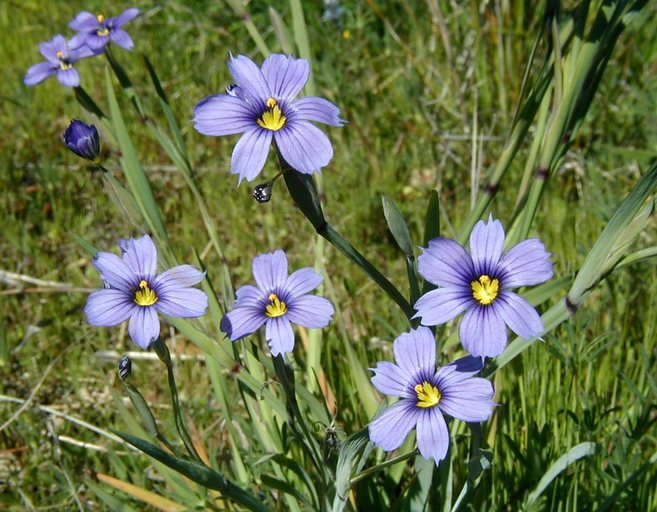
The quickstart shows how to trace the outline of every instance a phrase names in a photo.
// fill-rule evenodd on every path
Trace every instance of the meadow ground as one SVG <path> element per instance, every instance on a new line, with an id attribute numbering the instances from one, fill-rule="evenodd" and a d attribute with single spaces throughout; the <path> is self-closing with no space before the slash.
<path id="1" fill-rule="evenodd" d="M 92 119 L 54 78 L 30 89 L 22 83 L 26 70 L 40 59 L 38 44 L 62 32 L 79 10 L 105 11 L 100 0 L 58 2 L 6 0 L 0 3 L 0 60 L 4 65 L 0 90 L 0 215 L 0 509 L 17 510 L 141 510 L 145 505 L 137 490 L 107 483 L 107 475 L 188 506 L 211 499 L 194 486 L 162 478 L 149 459 L 108 441 L 103 432 L 139 429 L 129 413 L 116 369 L 118 354 L 138 351 L 123 328 L 97 329 L 86 324 L 83 311 L 88 293 L 101 282 L 77 236 L 102 250 L 114 250 L 118 238 L 142 234 L 109 199 L 101 176 L 65 148 L 60 139 L 71 118 Z M 398 1 L 343 1 L 340 17 L 327 20 L 323 1 L 303 1 L 315 91 L 339 105 L 347 126 L 329 129 L 336 155 L 322 177 L 327 218 L 403 291 L 407 289 L 405 259 L 388 232 L 380 195 L 392 197 L 407 221 L 416 246 L 421 245 L 430 190 L 439 192 L 441 234 L 456 238 L 505 147 L 519 104 L 526 65 L 547 17 L 544 2 L 408 0 Z M 325 291 L 337 307 L 336 322 L 323 333 L 320 349 L 308 349 L 306 332 L 297 337 L 299 369 L 314 357 L 329 381 L 341 440 L 366 426 L 381 399 L 361 371 L 391 357 L 391 341 L 409 327 L 405 317 L 360 270 L 329 245 L 319 243 L 311 225 L 299 213 L 281 182 L 270 204 L 253 201 L 250 186 L 228 173 L 234 138 L 205 138 L 191 128 L 192 109 L 205 96 L 222 91 L 231 82 L 226 63 L 230 52 L 263 60 L 263 43 L 273 52 L 294 50 L 295 25 L 290 2 L 249 2 L 247 18 L 240 2 L 170 1 L 156 3 L 135 1 L 144 14 L 129 26 L 137 51 L 116 53 L 151 110 L 158 110 L 140 54 L 147 54 L 157 71 L 182 127 L 197 182 L 216 225 L 224 256 L 219 256 L 208 238 L 193 195 L 180 173 L 121 95 L 121 104 L 179 261 L 202 261 L 215 288 L 225 287 L 224 267 L 235 286 L 251 281 L 251 257 L 282 247 L 297 267 L 314 265 L 318 251 L 324 255 Z M 494 375 L 498 407 L 485 435 L 494 460 L 468 499 L 471 510 L 595 510 L 657 510 L 657 373 L 657 272 L 650 258 L 614 272 L 592 290 L 575 315 Z M 530 234 L 541 238 L 553 254 L 556 279 L 540 305 L 541 312 L 563 299 L 579 267 L 619 204 L 654 160 L 657 149 L 657 17 L 650 7 L 620 34 L 590 107 L 543 193 Z M 212 462 L 239 481 L 244 473 L 235 468 L 234 437 L 216 393 L 221 378 L 232 387 L 231 368 L 208 368 L 204 352 L 171 329 L 170 350 L 183 357 L 176 369 L 181 400 Z M 357 500 L 349 506 L 419 507 L 398 499 L 414 492 L 413 467 L 398 465 L 395 473 L 356 487 Z M 134 380 L 167 432 L 175 432 L 160 362 L 136 355 Z M 537 129 L 529 129 L 489 210 L 507 226 L 513 214 L 526 163 L 530 160 Z M 535 500 L 532 493 L 555 460 L 582 442 L 595 443 L 593 453 L 570 465 Z M 265 454 L 248 443 L 256 437 L 250 411 L 236 404 L 231 413 L 244 442 L 237 448 L 247 467 Z M 104 59 L 93 59 L 80 68 L 85 88 L 93 97 L 105 102 Z M 452 456 L 453 479 L 462 483 L 468 472 L 466 442 Z M 631 245 L 634 250 L 657 245 L 657 232 L 652 218 Z M 461 354 L 454 321 L 441 330 L 449 356 Z M 103 143 L 108 168 L 121 179 L 117 147 Z M 225 340 L 214 317 L 204 325 L 215 340 Z M 297 376 L 320 396 L 311 373 Z M 263 173 L 271 178 L 277 171 L 273 157 Z M 122 2 L 111 7 L 115 14 L 134 4 Z M 562 22 L 576 3 L 564 2 Z M 427 498 L 444 504 L 439 489 Z M 386 492 L 372 496 L 377 484 Z"/>

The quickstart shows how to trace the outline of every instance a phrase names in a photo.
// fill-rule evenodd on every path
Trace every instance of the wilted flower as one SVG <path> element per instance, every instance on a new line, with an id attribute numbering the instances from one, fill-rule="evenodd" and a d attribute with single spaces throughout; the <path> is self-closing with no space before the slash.
<path id="1" fill-rule="evenodd" d="M 131 360 L 127 354 L 124 354 L 121 358 L 118 365 L 118 370 L 119 376 L 121 380 L 125 380 L 131 376 L 132 370 L 132 364 Z"/>
<path id="2" fill-rule="evenodd" d="M 427 327 L 420 327 L 398 337 L 393 344 L 396 363 L 380 362 L 374 370 L 375 376 L 370 380 L 381 393 L 402 399 L 388 408 L 368 426 L 369 436 L 372 442 L 386 451 L 392 451 L 401 447 L 411 430 L 417 427 L 417 442 L 420 453 L 426 459 L 433 459 L 437 465 L 445 458 L 450 444 L 449 432 L 443 414 L 468 422 L 481 422 L 489 418 L 495 405 L 493 401 L 494 392 L 492 384 L 487 379 L 472 377 L 481 370 L 481 359 L 470 356 L 465 357 L 436 370 L 436 344 L 432 332 Z"/>
<path id="3" fill-rule="evenodd" d="M 81 157 L 94 162 L 98 158 L 100 151 L 100 143 L 98 131 L 94 125 L 88 125 L 81 120 L 73 119 L 63 135 L 64 142 L 69 149 L 76 154 Z"/>
<path id="4" fill-rule="evenodd" d="M 312 97 L 294 100 L 309 79 L 309 61 L 279 54 L 271 54 L 259 69 L 247 56 L 232 57 L 228 64 L 236 84 L 228 88 L 226 93 L 207 97 L 196 106 L 194 120 L 196 130 L 205 135 L 221 136 L 243 133 L 232 153 L 231 172 L 239 175 L 240 179 L 251 181 L 260 173 L 265 163 L 272 140 L 274 140 L 282 156 L 291 167 L 302 173 L 309 174 L 318 171 L 329 163 L 333 155 L 333 148 L 327 136 L 309 121 L 320 122 L 334 126 L 341 126 L 344 121 L 340 119 L 338 107 L 324 98 Z"/>
<path id="5" fill-rule="evenodd" d="M 226 314 L 221 323 L 221 330 L 227 334 L 233 342 L 258 331 L 264 324 L 266 328 L 266 339 L 270 347 L 272 355 L 277 356 L 293 350 L 294 344 L 294 334 L 291 323 L 295 323 L 308 328 L 322 328 L 328 326 L 334 312 L 333 305 L 326 298 L 308 294 L 322 282 L 323 278 L 311 268 L 304 268 L 296 271 L 288 277 L 288 262 L 285 253 L 280 249 L 273 253 L 260 255 L 254 258 L 252 266 L 253 274 L 258 286 L 246 285 L 237 290 L 235 308 Z"/>
<path id="6" fill-rule="evenodd" d="M 78 71 L 74 68 L 73 64 L 79 60 L 93 56 L 95 53 L 88 47 L 76 48 L 67 43 L 65 38 L 60 35 L 56 35 L 51 41 L 42 43 L 39 46 L 41 54 L 48 60 L 30 67 L 24 79 L 24 83 L 29 86 L 33 86 L 41 82 L 52 75 L 57 74 L 58 81 L 68 87 L 76 87 L 80 85 L 80 77 Z"/>
<path id="7" fill-rule="evenodd" d="M 94 259 L 93 264 L 100 272 L 106 288 L 90 293 L 85 310 L 89 323 L 96 326 L 112 326 L 117 325 L 129 319 L 129 333 L 133 341 L 143 349 L 147 349 L 151 343 L 158 338 L 160 331 L 158 312 L 172 317 L 185 318 L 202 316 L 208 307 L 208 298 L 204 291 L 190 287 L 204 279 L 204 273 L 189 265 L 179 265 L 157 275 L 157 251 L 149 235 L 136 239 L 120 240 L 119 245 L 123 253 L 121 257 L 109 252 L 99 252 Z"/>
<path id="8" fill-rule="evenodd" d="M 106 18 L 101 14 L 97 15 L 84 11 L 79 13 L 69 24 L 69 27 L 79 32 L 71 39 L 70 44 L 72 48 L 79 47 L 85 45 L 95 51 L 101 51 L 111 41 L 123 48 L 128 50 L 132 50 L 134 45 L 130 36 L 122 27 L 127 23 L 139 16 L 140 10 L 136 8 L 130 8 L 117 17 Z"/>
<path id="9" fill-rule="evenodd" d="M 470 254 L 455 240 L 441 237 L 432 240 L 418 260 L 420 274 L 428 281 L 440 287 L 425 294 L 415 304 L 416 314 L 413 318 L 421 318 L 421 324 L 430 326 L 442 324 L 465 312 L 460 324 L 460 338 L 464 346 L 473 356 L 492 357 L 499 355 L 507 344 L 506 326 L 523 338 L 539 337 L 543 331 L 543 324 L 537 311 L 524 299 L 510 290 L 514 288 L 542 283 L 553 276 L 553 266 L 543 244 L 537 239 L 528 239 L 518 244 L 503 254 L 505 235 L 502 224 L 491 216 L 487 224 L 482 221 L 477 223 L 470 236 Z"/>

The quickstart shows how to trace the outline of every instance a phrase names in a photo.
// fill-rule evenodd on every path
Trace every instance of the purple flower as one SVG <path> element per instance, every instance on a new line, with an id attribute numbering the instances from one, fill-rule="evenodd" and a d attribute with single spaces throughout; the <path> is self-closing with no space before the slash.
<path id="1" fill-rule="evenodd" d="M 543 324 L 537 311 L 526 300 L 510 290 L 517 287 L 539 284 L 553 277 L 553 266 L 543 244 L 537 239 L 528 239 L 516 245 L 503 254 L 505 235 L 502 224 L 491 216 L 487 224 L 479 220 L 470 235 L 470 254 L 454 240 L 441 237 L 432 240 L 419 258 L 419 272 L 428 281 L 440 287 L 425 294 L 415 304 L 416 314 L 414 318 L 421 317 L 421 324 L 430 326 L 442 324 L 465 312 L 460 324 L 460 337 L 463 345 L 473 356 L 492 357 L 499 355 L 505 348 L 507 341 L 506 326 L 523 338 L 539 337 L 543 331 Z"/>
<path id="2" fill-rule="evenodd" d="M 420 453 L 426 459 L 434 459 L 437 465 L 445 458 L 450 444 L 448 428 L 443 414 L 468 422 L 481 422 L 489 418 L 495 405 L 493 401 L 494 391 L 492 384 L 486 379 L 473 377 L 482 367 L 480 359 L 471 356 L 465 357 L 436 370 L 436 345 L 431 329 L 420 327 L 398 337 L 393 344 L 396 363 L 380 362 L 374 370 L 375 374 L 371 381 L 381 393 L 402 398 L 398 402 L 388 408 L 368 426 L 369 436 L 372 442 L 386 451 L 393 451 L 401 446 L 412 429 L 417 426 L 417 442 Z"/>
<path id="3" fill-rule="evenodd" d="M 48 60 L 30 67 L 24 79 L 24 83 L 29 86 L 33 86 L 56 74 L 59 82 L 68 87 L 76 87 L 80 85 L 80 77 L 78 71 L 74 68 L 73 64 L 79 60 L 93 56 L 95 53 L 87 47 L 74 49 L 61 35 L 56 35 L 51 41 L 42 43 L 39 46 L 41 54 Z"/>
<path id="4" fill-rule="evenodd" d="M 157 312 L 173 317 L 186 318 L 202 316 L 208 307 L 208 298 L 204 291 L 190 287 L 201 281 L 206 274 L 189 265 L 181 265 L 157 275 L 157 251 L 149 235 L 136 239 L 120 240 L 119 245 L 123 253 L 121 257 L 109 252 L 99 252 L 94 259 L 93 264 L 100 272 L 106 288 L 90 293 L 85 310 L 89 323 L 96 326 L 115 326 L 130 318 L 129 333 L 133 341 L 143 349 L 147 349 L 151 343 L 157 339 L 160 333 L 160 323 Z"/>
<path id="5" fill-rule="evenodd" d="M 100 151 L 100 142 L 98 132 L 94 125 L 88 125 L 81 120 L 73 119 L 63 136 L 64 142 L 69 149 L 76 154 L 81 157 L 94 162 L 98 158 Z"/>
<path id="6" fill-rule="evenodd" d="M 333 148 L 327 136 L 309 121 L 320 122 L 334 126 L 342 126 L 344 120 L 340 119 L 338 107 L 324 98 L 312 97 L 294 100 L 309 79 L 309 61 L 272 53 L 264 62 L 260 69 L 246 56 L 231 57 L 228 65 L 236 84 L 227 89 L 227 93 L 207 97 L 196 106 L 194 121 L 196 130 L 205 135 L 219 136 L 243 133 L 232 153 L 231 172 L 239 175 L 240 179 L 251 181 L 260 173 L 264 165 L 273 139 L 283 157 L 291 167 L 302 173 L 309 174 L 318 171 L 329 163 L 333 155 Z"/>
<path id="7" fill-rule="evenodd" d="M 79 13 L 69 24 L 69 27 L 79 32 L 71 40 L 70 44 L 73 49 L 85 45 L 97 52 L 102 51 L 110 41 L 127 50 L 132 50 L 134 45 L 130 36 L 122 27 L 127 23 L 139 16 L 140 12 L 138 8 L 130 8 L 117 17 L 106 18 L 101 14 L 97 15 L 84 11 Z"/>
<path id="8" fill-rule="evenodd" d="M 226 333 L 233 342 L 258 331 L 264 324 L 266 328 L 266 339 L 270 347 L 272 355 L 277 356 L 293 350 L 294 344 L 294 334 L 292 328 L 292 322 L 308 328 L 322 328 L 327 326 L 332 319 L 334 311 L 333 305 L 326 298 L 308 294 L 322 282 L 323 278 L 311 268 L 298 269 L 288 277 L 288 263 L 286 255 L 281 249 L 273 253 L 260 255 L 254 258 L 252 266 L 253 274 L 258 286 L 246 285 L 237 290 L 236 295 L 237 299 L 234 309 L 226 314 L 221 323 L 221 330 Z"/>

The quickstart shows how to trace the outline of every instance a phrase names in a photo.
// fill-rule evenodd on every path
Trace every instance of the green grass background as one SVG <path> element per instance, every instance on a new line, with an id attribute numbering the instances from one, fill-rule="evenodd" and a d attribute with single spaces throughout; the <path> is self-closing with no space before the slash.
<path id="1" fill-rule="evenodd" d="M 402 290 L 405 286 L 404 260 L 387 231 L 379 194 L 390 194 L 406 217 L 416 244 L 420 245 L 429 190 L 440 192 L 442 234 L 453 237 L 472 206 L 472 168 L 483 179 L 498 157 L 513 117 L 526 61 L 542 18 L 531 2 L 381 1 L 345 1 L 341 27 L 322 19 L 323 2 L 303 1 L 313 55 L 312 68 L 317 93 L 339 104 L 348 125 L 328 130 L 335 147 L 335 158 L 323 174 L 328 218 Z M 31 89 L 21 83 L 27 68 L 41 59 L 36 45 L 58 33 L 73 34 L 65 25 L 81 9 L 113 15 L 135 4 L 146 13 L 127 27 L 136 43 L 135 53 L 115 52 L 141 88 L 149 79 L 136 52 L 146 52 L 155 66 L 181 122 L 200 185 L 216 223 L 235 285 L 249 283 L 251 257 L 280 247 L 289 252 L 293 268 L 314 264 L 314 233 L 279 183 L 270 204 L 258 205 L 251 197 L 251 188 L 228 173 L 234 138 L 208 138 L 193 131 L 190 121 L 195 103 L 231 83 L 226 63 L 230 51 L 262 59 L 241 18 L 225 2 L 119 2 L 110 8 L 101 1 L 5 1 L 0 4 L 0 61 L 4 72 L 0 85 L 0 271 L 91 289 L 99 286 L 99 276 L 72 235 L 76 233 L 102 250 L 113 250 L 119 237 L 140 235 L 106 198 L 100 178 L 64 148 L 60 137 L 72 117 L 89 118 L 66 89 L 53 78 Z M 657 275 L 652 262 L 629 267 L 601 284 L 571 321 L 547 336 L 496 376 L 498 408 L 487 437 L 495 459 L 473 499 L 479 510 L 517 510 L 554 460 L 581 441 L 598 442 L 599 453 L 573 465 L 548 488 L 537 507 L 546 510 L 593 510 L 612 497 L 618 510 L 657 510 L 657 472 L 648 460 L 657 450 L 657 379 L 655 370 L 657 329 Z M 124 329 L 92 329 L 84 320 L 85 293 L 32 284 L 4 274 L 0 287 L 0 394 L 32 401 L 0 434 L 0 510 L 105 508 L 85 483 L 99 471 L 172 497 L 144 457 L 109 455 L 75 445 L 59 437 L 119 449 L 91 431 L 42 412 L 37 405 L 49 406 L 103 428 L 123 428 L 115 397 L 123 395 L 115 374 L 116 362 L 97 358 L 98 350 L 135 350 Z M 557 277 L 575 272 L 616 207 L 654 157 L 657 146 L 657 29 L 655 17 L 621 36 L 585 124 L 560 169 L 551 180 L 533 230 L 553 253 Z M 326 331 L 321 359 L 338 404 L 336 422 L 348 435 L 368 424 L 343 353 L 341 337 L 346 336 L 365 369 L 391 355 L 391 340 L 408 328 L 403 317 L 363 274 L 329 246 L 326 250 L 327 289 L 339 312 L 337 323 Z M 133 135 L 180 260 L 190 261 L 209 243 L 185 182 L 123 101 Z M 214 457 L 225 457 L 225 426 L 202 362 L 182 362 L 178 368 L 178 383 L 185 406 Z M 135 380 L 166 426 L 172 430 L 163 374 L 157 361 L 137 361 Z M 512 212 L 529 143 L 528 139 L 491 210 L 504 223 Z M 251 19 L 273 51 L 279 51 L 266 1 L 248 4 Z M 104 98 L 103 59 L 80 63 L 84 88 L 95 98 Z M 171 350 L 194 355 L 200 352 L 178 335 Z M 459 447 L 454 461 L 456 474 L 465 475 L 466 451 Z M 637 245 L 654 246 L 656 231 L 651 222 Z M 0 424 L 9 419 L 18 405 L 0 402 Z M 109 167 L 119 173 L 115 147 L 104 145 Z M 288 2 L 273 2 L 285 22 L 291 26 Z M 210 250 L 204 259 L 211 277 L 220 259 Z M 277 171 L 271 158 L 262 176 L 272 177 Z M 449 324 L 444 334 L 454 334 L 457 324 Z"/>

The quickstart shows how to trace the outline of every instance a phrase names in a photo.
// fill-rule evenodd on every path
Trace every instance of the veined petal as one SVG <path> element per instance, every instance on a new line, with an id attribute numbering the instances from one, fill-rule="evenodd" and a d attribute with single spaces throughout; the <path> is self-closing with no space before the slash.
<path id="1" fill-rule="evenodd" d="M 100 53 L 104 51 L 104 47 L 109 43 L 110 39 L 110 35 L 99 36 L 95 32 L 91 33 L 87 33 L 84 42 L 88 47 L 96 53 Z"/>
<path id="2" fill-rule="evenodd" d="M 206 274 L 198 269 L 190 265 L 178 265 L 164 272 L 155 278 L 153 285 L 159 292 L 169 287 L 177 287 L 175 288 L 194 286 L 203 280 Z"/>
<path id="3" fill-rule="evenodd" d="M 288 299 L 298 297 L 307 293 L 315 289 L 323 281 L 323 277 L 313 269 L 308 267 L 300 269 L 294 272 L 288 277 L 284 286 Z"/>
<path id="4" fill-rule="evenodd" d="M 460 324 L 460 336 L 461 342 L 467 351 L 474 356 L 481 357 L 494 357 L 500 354 L 504 349 L 507 343 L 506 326 L 495 305 L 488 306 L 476 306 L 467 311 L 463 317 Z"/>
<path id="5" fill-rule="evenodd" d="M 92 263 L 100 272 L 103 279 L 113 288 L 129 292 L 138 282 L 132 270 L 120 257 L 115 254 L 107 252 L 98 252 L 94 258 Z"/>
<path id="6" fill-rule="evenodd" d="M 497 300 L 499 304 L 498 312 L 503 320 L 516 334 L 525 339 L 530 339 L 534 337 L 540 337 L 544 329 L 542 321 L 536 309 L 523 298 L 513 292 L 504 291 Z"/>
<path id="7" fill-rule="evenodd" d="M 119 46 L 127 50 L 131 50 L 135 47 L 132 39 L 130 35 L 124 30 L 120 28 L 116 28 L 110 32 L 109 36 L 112 41 Z"/>
<path id="8" fill-rule="evenodd" d="M 476 422 L 488 420 L 492 414 L 493 410 L 496 405 L 493 399 L 494 393 L 494 389 L 490 381 L 486 379 L 474 377 L 457 383 L 445 388 L 441 388 L 442 396 L 439 407 L 443 412 L 457 419 L 468 422 Z"/>
<path id="9" fill-rule="evenodd" d="M 254 333 L 265 323 L 268 318 L 261 308 L 245 307 L 237 307 L 226 314 L 223 318 L 220 325 L 221 330 L 228 335 L 231 341 L 235 341 Z"/>
<path id="10" fill-rule="evenodd" d="M 86 47 L 86 41 L 90 34 L 89 32 L 83 31 L 76 34 L 69 40 L 68 44 L 72 51 L 78 50 L 82 48 Z M 89 50 L 93 53 L 93 50 Z"/>
<path id="11" fill-rule="evenodd" d="M 149 235 L 145 235 L 136 239 L 123 239 L 119 241 L 119 245 L 123 254 L 123 260 L 139 279 L 144 279 L 149 281 L 154 279 L 157 271 L 157 251 L 154 243 Z"/>
<path id="12" fill-rule="evenodd" d="M 486 275 L 491 275 L 496 269 L 504 248 L 505 238 L 505 234 L 500 220 L 494 220 L 491 215 L 488 224 L 481 221 L 477 222 L 470 236 L 470 253 L 477 276 Z"/>
<path id="13" fill-rule="evenodd" d="M 439 237 L 430 241 L 427 248 L 423 248 L 423 252 L 418 259 L 418 270 L 425 279 L 438 286 L 470 286 L 470 280 L 474 274 L 474 266 L 471 257 L 459 243 L 453 240 L 443 237 Z"/>
<path id="14" fill-rule="evenodd" d="M 273 131 L 263 129 L 256 127 L 245 132 L 236 145 L 233 151 L 231 162 L 231 173 L 240 175 L 240 183 L 244 178 L 251 182 L 261 171 L 267 158 L 273 135 Z"/>
<path id="15" fill-rule="evenodd" d="M 236 307 L 249 307 L 262 308 L 267 298 L 267 293 L 252 285 L 246 285 L 239 288 L 236 292 Z"/>
<path id="16" fill-rule="evenodd" d="M 126 10 L 115 19 L 113 26 L 116 28 L 121 27 L 127 23 L 133 20 L 140 15 L 140 10 L 137 8 L 130 8 Z"/>
<path id="17" fill-rule="evenodd" d="M 244 55 L 239 55 L 231 58 L 228 63 L 228 67 L 235 81 L 240 87 L 244 95 L 255 105 L 265 105 L 268 98 L 271 97 L 271 92 L 267 83 L 261 71 L 253 61 Z"/>
<path id="18" fill-rule="evenodd" d="M 449 433 L 446 422 L 441 413 L 439 407 L 432 407 L 421 411 L 417 424 L 417 442 L 420 453 L 425 459 L 433 459 L 437 465 L 444 459 L 448 451 L 450 443 Z"/>
<path id="19" fill-rule="evenodd" d="M 173 289 L 169 289 L 164 292 L 158 291 L 159 296 L 158 300 L 154 305 L 157 310 L 166 315 L 179 318 L 191 318 L 201 316 L 205 314 L 208 306 L 208 298 L 205 292 L 199 289 L 193 288 L 177 288 Z"/>
<path id="20" fill-rule="evenodd" d="M 421 326 L 406 333 L 401 334 L 395 341 L 393 346 L 396 362 L 403 371 L 408 375 L 410 379 L 416 380 L 418 377 L 423 380 L 427 380 L 434 375 L 436 367 L 436 344 L 434 335 L 429 328 Z"/>
<path id="21" fill-rule="evenodd" d="M 481 371 L 483 367 L 483 362 L 480 357 L 466 356 L 440 368 L 436 373 L 434 380 L 442 391 L 457 383 L 470 378 Z"/>
<path id="22" fill-rule="evenodd" d="M 410 391 L 412 375 L 410 375 L 397 365 L 390 362 L 379 362 L 376 368 L 371 369 L 376 373 L 371 379 L 373 385 L 383 394 L 410 399 L 417 400 L 416 394 Z"/>
<path id="23" fill-rule="evenodd" d="M 272 253 L 264 254 L 258 256 L 253 259 L 252 266 L 252 271 L 255 279 L 260 289 L 266 292 L 282 291 L 287 278 L 288 266 L 288 262 L 285 252 L 279 249 Z"/>
<path id="24" fill-rule="evenodd" d="M 295 120 L 294 122 L 290 122 L 281 130 L 274 132 L 274 137 L 282 156 L 292 168 L 302 173 L 309 174 L 318 171 L 329 163 L 333 156 L 333 147 L 327 136 L 318 128 L 307 121 Z"/>
<path id="25" fill-rule="evenodd" d="M 291 105 L 297 112 L 300 118 L 306 120 L 324 123 L 333 126 L 341 126 L 346 122 L 339 117 L 340 109 L 333 103 L 323 98 L 317 97 L 306 97 L 296 101 Z"/>
<path id="26" fill-rule="evenodd" d="M 553 265 L 550 261 L 551 254 L 546 251 L 543 243 L 538 239 L 528 239 L 516 245 L 507 252 L 503 257 L 498 267 L 503 288 L 512 288 L 537 284 L 542 283 L 553 277 Z"/>
<path id="27" fill-rule="evenodd" d="M 68 24 L 69 27 L 77 31 L 90 31 L 95 30 L 100 27 L 98 20 L 95 15 L 89 12 L 83 11 L 78 13 L 74 19 Z"/>
<path id="28" fill-rule="evenodd" d="M 421 318 L 421 324 L 430 326 L 443 324 L 457 316 L 473 304 L 473 298 L 471 293 L 466 289 L 450 286 L 448 287 L 435 289 L 428 292 L 419 298 L 413 307 L 418 311 L 412 318 Z"/>
<path id="29" fill-rule="evenodd" d="M 112 289 L 102 289 L 93 292 L 89 295 L 85 309 L 85 313 L 90 324 L 96 326 L 115 326 L 127 320 L 138 306 L 123 291 Z"/>
<path id="30" fill-rule="evenodd" d="M 80 77 L 78 71 L 74 68 L 68 68 L 70 69 L 63 70 L 61 69 L 57 71 L 57 77 L 59 82 L 63 85 L 69 87 L 76 87 L 80 85 Z"/>
<path id="31" fill-rule="evenodd" d="M 225 94 L 218 94 L 206 98 L 197 105 L 194 111 L 195 116 L 193 120 L 196 130 L 204 135 L 219 136 L 230 135 L 244 132 L 255 127 L 255 114 L 250 106 L 243 100 L 239 98 Z"/>
<path id="32" fill-rule="evenodd" d="M 68 50 L 66 40 L 62 35 L 57 35 L 50 41 L 39 44 L 40 53 L 50 62 L 59 66 L 60 60 L 57 52 L 62 52 L 65 56 L 68 54 Z"/>
<path id="33" fill-rule="evenodd" d="M 279 316 L 281 317 L 268 318 L 266 322 L 266 339 L 270 348 L 272 355 L 277 356 L 292 351 L 294 347 L 294 333 L 290 321 L 284 316 Z"/>
<path id="34" fill-rule="evenodd" d="M 331 322 L 334 312 L 334 308 L 331 302 L 327 299 L 323 297 L 312 295 L 303 295 L 296 298 L 288 303 L 288 310 L 285 316 L 290 321 L 307 328 L 324 328 Z"/>
<path id="35" fill-rule="evenodd" d="M 160 333 L 160 320 L 154 307 L 138 307 L 130 318 L 129 327 L 129 332 L 130 336 L 135 343 L 143 349 L 146 349 L 156 340 Z"/>
<path id="36" fill-rule="evenodd" d="M 304 87 L 308 79 L 310 71 L 308 61 L 304 59 L 300 59 L 280 54 L 272 54 L 262 63 L 262 74 L 268 85 L 273 97 L 281 99 L 290 99 L 295 97 Z"/>
<path id="37" fill-rule="evenodd" d="M 370 440 L 376 445 L 386 451 L 391 451 L 395 450 L 401 446 L 412 429 L 416 426 L 420 413 L 414 402 L 410 400 L 403 399 L 389 407 L 378 417 L 371 422 L 368 427 Z"/>
<path id="38" fill-rule="evenodd" d="M 29 86 L 32 86 L 37 84 L 56 73 L 58 69 L 58 66 L 49 62 L 42 62 L 35 65 L 31 66 L 28 70 L 24 79 L 24 83 Z"/>

